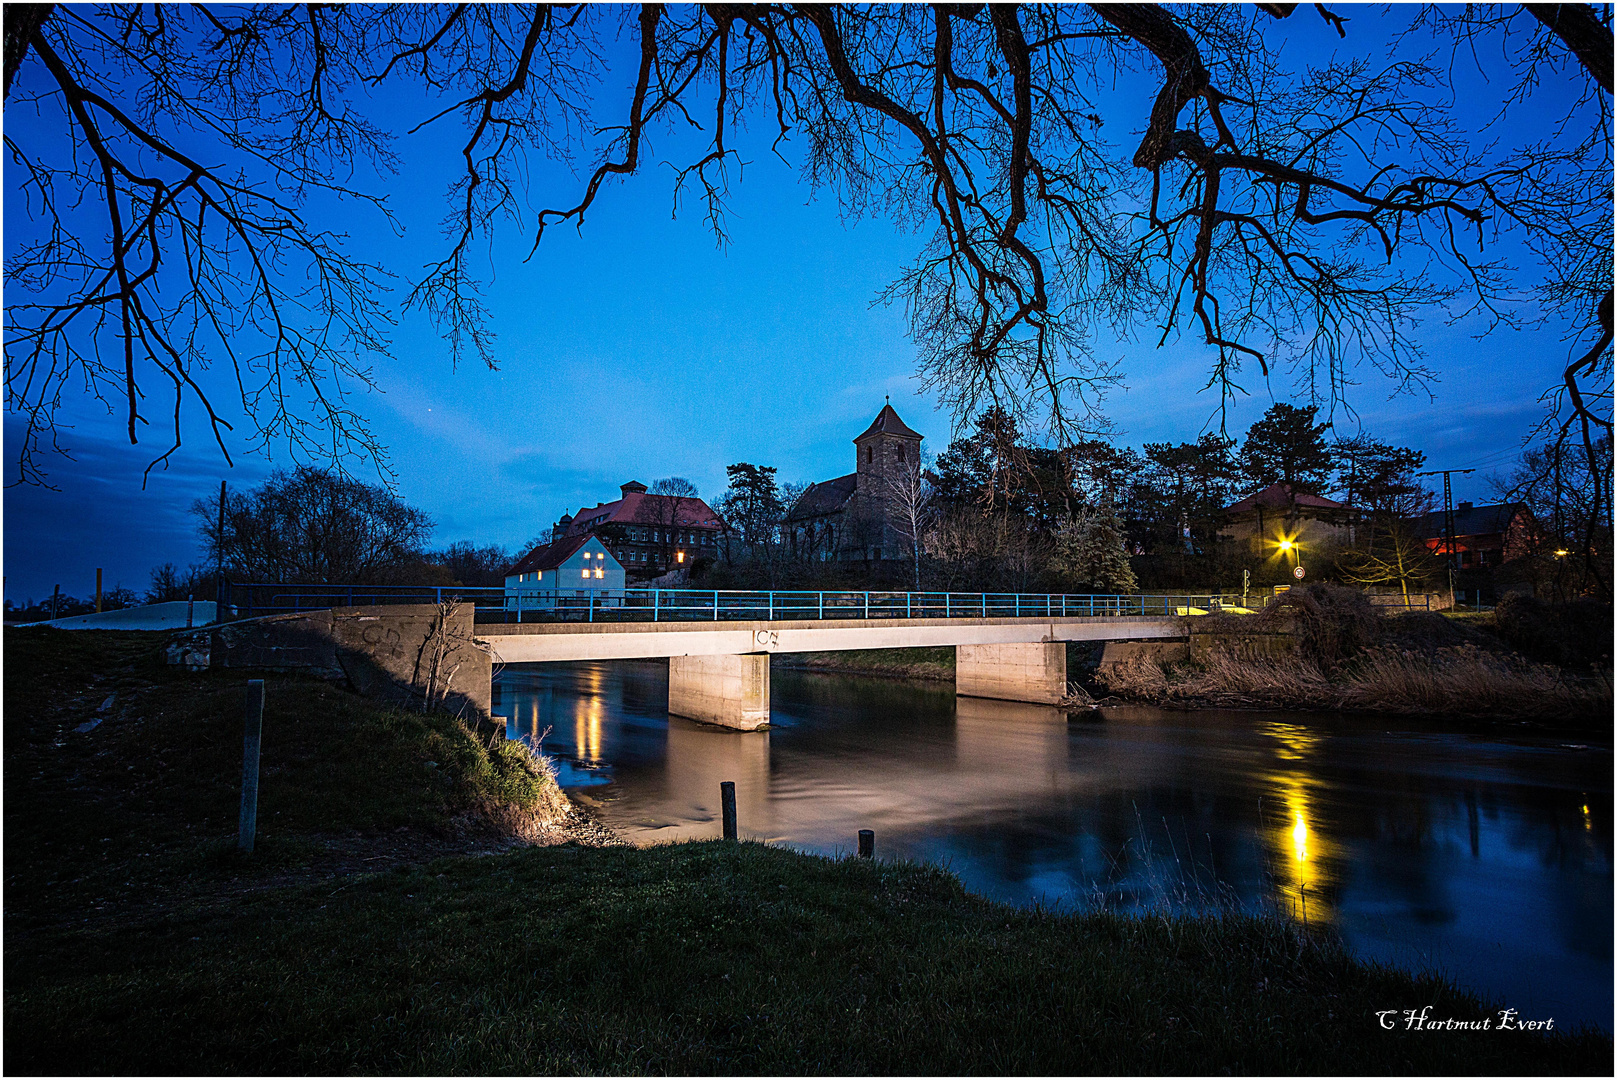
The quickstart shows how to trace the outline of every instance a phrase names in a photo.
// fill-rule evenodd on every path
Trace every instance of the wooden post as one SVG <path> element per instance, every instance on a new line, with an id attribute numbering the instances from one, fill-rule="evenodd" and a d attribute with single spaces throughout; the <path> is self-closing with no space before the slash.
<path id="1" fill-rule="evenodd" d="M 874 830 L 864 829 L 858 831 L 858 856 L 862 858 L 872 858 L 874 853 Z"/>
<path id="2" fill-rule="evenodd" d="M 96 574 L 95 597 L 95 611 L 101 614 L 103 605 L 103 568 L 96 568 Z"/>
<path id="3" fill-rule="evenodd" d="M 51 617 L 53 620 L 57 617 L 59 610 L 59 605 L 60 585 L 56 584 L 53 588 L 53 592 L 51 604 Z"/>
<path id="4" fill-rule="evenodd" d="M 263 680 L 250 680 L 247 684 L 245 707 L 243 778 L 238 840 L 238 848 L 249 855 L 254 851 L 262 722 L 265 697 L 265 685 Z"/>
<path id="5" fill-rule="evenodd" d="M 723 838 L 727 840 L 736 840 L 738 836 L 735 791 L 735 782 L 721 782 L 721 801 L 723 828 Z"/>

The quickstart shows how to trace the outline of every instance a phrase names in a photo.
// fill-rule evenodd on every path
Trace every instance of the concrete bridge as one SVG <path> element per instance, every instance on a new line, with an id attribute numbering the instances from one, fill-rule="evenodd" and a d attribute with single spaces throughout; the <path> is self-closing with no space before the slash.
<path id="1" fill-rule="evenodd" d="M 1078 616 L 734 621 L 705 623 L 589 622 L 478 624 L 476 637 L 491 650 L 495 664 L 669 657 L 669 711 L 680 716 L 748 731 L 769 722 L 769 658 L 771 654 L 951 646 L 956 649 L 956 691 L 959 695 L 1048 704 L 1059 702 L 1067 693 L 1066 642 L 1185 638 L 1188 634 L 1186 619 L 1175 615 Z"/>
<path id="2" fill-rule="evenodd" d="M 516 608 L 503 589 L 233 585 L 222 610 L 238 617 L 233 621 L 175 637 L 169 661 L 187 666 L 304 668 L 347 681 L 363 692 L 416 701 L 443 698 L 488 712 L 493 664 L 594 660 L 669 658 L 669 712 L 746 731 L 768 723 L 770 654 L 952 646 L 956 651 L 956 692 L 965 696 L 1055 705 L 1067 695 L 1066 642 L 1186 639 L 1190 617 L 1214 611 L 1243 612 L 1232 597 L 1119 595 L 856 592 L 772 592 L 640 589 L 557 597 L 545 609 Z"/>

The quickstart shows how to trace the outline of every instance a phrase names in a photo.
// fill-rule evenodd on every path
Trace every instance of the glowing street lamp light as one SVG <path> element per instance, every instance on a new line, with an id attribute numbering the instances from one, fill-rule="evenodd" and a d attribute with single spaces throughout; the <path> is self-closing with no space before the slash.
<path id="1" fill-rule="evenodd" d="M 1282 539 L 1279 545 L 1282 552 L 1290 552 L 1295 546 L 1291 539 Z"/>

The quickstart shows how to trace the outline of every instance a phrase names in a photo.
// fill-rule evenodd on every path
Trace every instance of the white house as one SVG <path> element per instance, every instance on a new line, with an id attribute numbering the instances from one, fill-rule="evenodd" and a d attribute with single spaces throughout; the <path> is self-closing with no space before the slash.
<path id="1" fill-rule="evenodd" d="M 511 611 L 575 606 L 594 595 L 598 604 L 606 598 L 599 594 L 620 595 L 625 586 L 625 569 L 594 534 L 567 537 L 533 549 L 507 571 L 505 578 L 505 609 Z"/>

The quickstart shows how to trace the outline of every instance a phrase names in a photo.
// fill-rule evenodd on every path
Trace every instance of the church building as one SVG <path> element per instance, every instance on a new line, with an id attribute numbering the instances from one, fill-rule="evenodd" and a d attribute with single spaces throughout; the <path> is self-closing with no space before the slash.
<path id="1" fill-rule="evenodd" d="M 919 491 L 922 436 L 903 423 L 889 401 L 866 430 L 853 440 L 856 458 L 854 473 L 809 486 L 790 508 L 786 520 L 788 536 L 797 556 L 811 559 L 876 561 L 908 557 L 911 543 L 905 504 L 913 500 Z"/>

